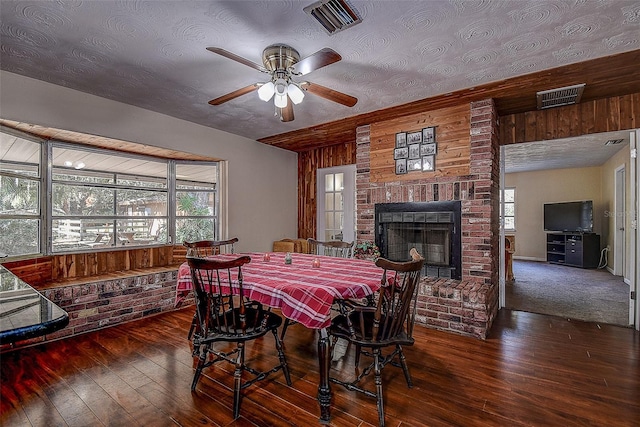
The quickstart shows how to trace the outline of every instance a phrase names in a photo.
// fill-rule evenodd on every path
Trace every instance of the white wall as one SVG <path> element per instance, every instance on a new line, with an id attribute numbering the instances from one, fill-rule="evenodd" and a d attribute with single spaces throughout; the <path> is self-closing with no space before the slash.
<path id="1" fill-rule="evenodd" d="M 586 168 L 560 169 L 505 174 L 505 187 L 516 187 L 516 232 L 507 234 L 515 234 L 515 248 L 514 258 L 529 259 L 544 261 L 546 257 L 546 235 L 543 225 L 543 203 L 549 203 L 588 200 L 592 200 L 594 209 L 593 216 L 594 232 L 601 235 L 601 247 L 603 246 L 602 235 L 606 231 L 603 227 L 608 224 L 604 220 L 605 207 L 602 201 L 602 167 L 588 167 Z"/>
<path id="2" fill-rule="evenodd" d="M 32 124 L 112 138 L 213 157 L 228 161 L 229 200 L 228 221 L 229 236 L 239 238 L 238 251 L 269 251 L 273 241 L 286 237 L 297 238 L 297 154 L 289 151 L 276 148 L 242 137 L 157 113 L 0 70 L 0 118 Z"/>

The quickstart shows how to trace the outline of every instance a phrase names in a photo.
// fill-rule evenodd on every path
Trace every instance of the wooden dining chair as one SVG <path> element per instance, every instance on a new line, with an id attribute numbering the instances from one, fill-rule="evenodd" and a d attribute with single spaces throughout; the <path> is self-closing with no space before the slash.
<path id="1" fill-rule="evenodd" d="M 272 247 L 272 252 L 287 252 L 291 253 L 295 252 L 295 241 L 292 239 L 280 239 L 282 240 L 275 241 L 273 242 Z"/>
<path id="2" fill-rule="evenodd" d="M 318 255 L 322 255 L 346 258 L 352 258 L 355 241 L 353 242 L 347 242 L 334 240 L 332 241 L 320 241 L 310 238 L 308 239 L 309 247 L 309 253 Z"/>
<path id="3" fill-rule="evenodd" d="M 240 240 L 234 237 L 230 239 L 221 241 L 211 240 L 204 240 L 189 242 L 184 240 L 183 244 L 187 249 L 186 257 L 196 257 L 203 258 L 220 254 L 234 253 L 234 244 Z M 188 339 L 191 340 L 193 332 L 197 325 L 195 312 L 194 315 L 191 326 L 188 333 Z"/>
<path id="4" fill-rule="evenodd" d="M 194 391 L 204 369 L 218 362 L 224 361 L 234 365 L 234 390 L 233 415 L 234 419 L 239 417 L 242 394 L 242 390 L 282 369 L 287 385 L 291 385 L 290 375 L 282 343 L 277 333 L 277 328 L 282 324 L 282 318 L 264 307 L 260 303 L 246 299 L 244 294 L 242 266 L 252 261 L 249 256 L 241 256 L 232 260 L 221 260 L 201 258 L 189 258 L 188 263 L 190 267 L 196 304 L 196 313 L 198 325 L 193 336 L 193 354 L 198 357 L 198 362 L 190 390 Z M 245 344 L 263 336 L 269 332 L 273 333 L 279 364 L 267 371 L 257 370 L 249 366 L 245 360 Z M 236 345 L 230 352 L 226 348 L 222 351 L 214 346 L 218 343 L 232 343 Z M 242 381 L 245 371 L 254 376 L 250 380 Z"/>
<path id="5" fill-rule="evenodd" d="M 219 241 L 211 240 L 205 240 L 190 242 L 184 240 L 183 244 L 187 249 L 187 257 L 203 257 L 221 254 L 222 253 L 227 253 L 234 254 L 234 244 L 238 242 L 238 238 L 231 238 L 231 239 Z"/>
<path id="6" fill-rule="evenodd" d="M 373 306 L 347 300 L 338 301 L 340 314 L 333 319 L 328 331 L 334 343 L 339 337 L 355 345 L 356 378 L 350 382 L 331 377 L 329 381 L 343 386 L 349 390 L 359 392 L 376 399 L 380 427 L 384 426 L 384 408 L 382 378 L 381 371 L 390 362 L 402 368 L 408 387 L 412 388 L 412 382 L 402 347 L 413 345 L 414 341 L 412 334 L 415 321 L 417 294 L 417 290 L 424 261 L 423 257 L 418 254 L 413 248 L 411 252 L 412 261 L 395 262 L 380 257 L 375 264 L 382 269 L 381 287 L 375 296 Z M 375 392 L 361 386 L 359 382 L 373 371 L 375 379 Z M 360 373 L 358 366 L 361 354 L 372 357 L 371 363 Z M 394 348 L 389 354 L 383 355 L 383 349 Z"/>

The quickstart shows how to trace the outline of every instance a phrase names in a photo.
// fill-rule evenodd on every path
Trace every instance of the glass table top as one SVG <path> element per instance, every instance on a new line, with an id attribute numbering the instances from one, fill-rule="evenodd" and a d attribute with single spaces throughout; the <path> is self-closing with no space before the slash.
<path id="1" fill-rule="evenodd" d="M 58 306 L 46 298 L 39 292 L 28 284 L 20 279 L 0 264 L 0 344 L 10 343 L 43 335 L 64 328 L 69 322 L 68 314 Z"/>

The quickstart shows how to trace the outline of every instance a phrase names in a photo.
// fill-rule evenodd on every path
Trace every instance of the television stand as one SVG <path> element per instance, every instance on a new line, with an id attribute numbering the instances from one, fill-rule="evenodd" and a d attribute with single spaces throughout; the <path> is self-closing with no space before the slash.
<path id="1" fill-rule="evenodd" d="M 600 235 L 593 233 L 548 233 L 546 241 L 547 247 L 547 262 L 582 268 L 597 268 L 600 256 Z"/>

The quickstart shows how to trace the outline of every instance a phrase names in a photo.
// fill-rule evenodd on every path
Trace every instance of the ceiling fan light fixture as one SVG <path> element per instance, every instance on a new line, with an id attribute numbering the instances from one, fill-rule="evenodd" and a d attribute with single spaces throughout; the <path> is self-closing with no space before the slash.
<path id="1" fill-rule="evenodd" d="M 275 106 L 279 108 L 285 108 L 287 105 L 287 94 L 285 93 L 281 95 L 277 93 L 275 95 L 274 102 Z"/>
<path id="2" fill-rule="evenodd" d="M 275 82 L 275 94 L 278 95 L 283 96 L 287 94 L 287 84 L 286 80 L 282 78 L 278 78 Z"/>
<path id="3" fill-rule="evenodd" d="M 304 93 L 296 84 L 292 83 L 291 82 L 288 86 L 288 95 L 292 102 L 297 105 L 297 104 L 301 103 L 304 97 Z"/>
<path id="4" fill-rule="evenodd" d="M 258 90 L 258 95 L 261 100 L 266 102 L 270 100 L 273 96 L 275 92 L 275 88 L 273 82 L 269 81 L 261 86 Z"/>

